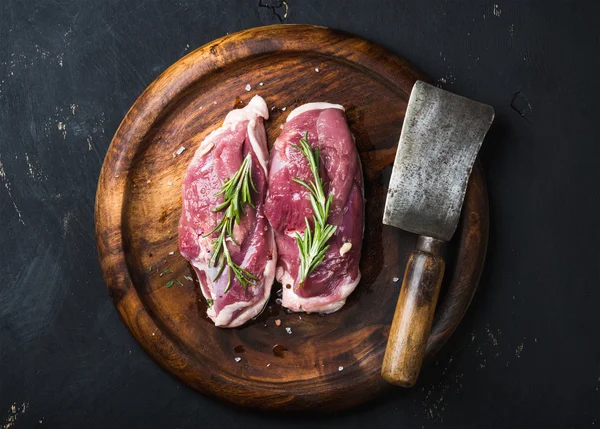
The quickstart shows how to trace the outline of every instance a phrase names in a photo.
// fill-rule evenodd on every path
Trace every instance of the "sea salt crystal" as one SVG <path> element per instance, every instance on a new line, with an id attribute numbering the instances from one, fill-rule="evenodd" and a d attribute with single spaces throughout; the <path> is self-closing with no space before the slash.
<path id="1" fill-rule="evenodd" d="M 343 366 L 339 366 L 338 369 L 338 371 L 343 371 L 344 367 Z"/>
<path id="2" fill-rule="evenodd" d="M 265 366 L 270 367 L 271 364 L 270 363 Z"/>
<path id="3" fill-rule="evenodd" d="M 248 84 L 245 86 L 245 90 L 249 92 L 252 89 L 250 84 Z"/>
<path id="4" fill-rule="evenodd" d="M 179 155 L 184 152 L 186 148 L 182 146 L 175 152 L 177 156 L 178 155 Z"/>
<path id="5" fill-rule="evenodd" d="M 281 109 L 282 111 L 286 111 L 287 107 L 282 107 Z"/>
<path id="6" fill-rule="evenodd" d="M 290 334 L 292 334 L 292 329 L 289 327 L 287 327 L 285 328 L 287 333 Z"/>
<path id="7" fill-rule="evenodd" d="M 261 82 L 260 81 L 259 86 L 263 86 L 264 84 L 265 83 Z"/>
<path id="8" fill-rule="evenodd" d="M 399 278 L 398 277 L 394 277 L 392 280 L 394 281 L 392 282 L 398 282 L 399 280 Z"/>
<path id="9" fill-rule="evenodd" d="M 170 180 L 168 183 L 168 186 L 172 186 L 173 184 Z"/>
<path id="10" fill-rule="evenodd" d="M 235 361 L 238 362 L 242 361 L 241 360 L 241 358 L 239 357 L 235 357 Z"/>
<path id="11" fill-rule="evenodd" d="M 174 253 L 174 251 L 172 251 L 168 253 L 170 254 L 168 255 L 173 255 Z"/>
<path id="12" fill-rule="evenodd" d="M 315 68 L 315 72 L 319 73 L 318 72 L 320 71 L 319 68 Z"/>

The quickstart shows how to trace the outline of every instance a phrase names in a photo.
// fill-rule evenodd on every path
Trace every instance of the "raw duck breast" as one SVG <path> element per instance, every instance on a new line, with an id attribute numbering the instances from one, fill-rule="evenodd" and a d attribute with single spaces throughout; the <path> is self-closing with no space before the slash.
<path id="1" fill-rule="evenodd" d="M 278 249 L 277 278 L 283 285 L 282 306 L 295 311 L 330 313 L 339 310 L 360 281 L 361 276 L 359 265 L 364 227 L 364 204 L 362 168 L 353 137 L 346 122 L 343 106 L 326 103 L 308 103 L 297 108 L 290 113 L 272 151 L 268 193 L 265 206 L 265 213 L 274 230 Z M 309 184 L 314 179 L 308 161 L 296 147 L 307 131 L 309 146 L 320 149 L 320 176 L 324 185 L 325 195 L 334 194 L 327 223 L 337 227 L 333 237 L 326 243 L 330 245 L 323 260 L 301 284 L 299 275 L 300 261 L 298 245 L 295 236 L 296 232 L 303 234 L 306 227 L 306 217 L 313 226 L 313 211 L 310 201 L 310 191 L 291 179 L 298 178 Z"/>
<path id="2" fill-rule="evenodd" d="M 218 327 L 237 327 L 261 313 L 269 297 L 275 273 L 277 254 L 273 231 L 264 215 L 264 202 L 267 191 L 268 166 L 269 162 L 266 137 L 263 120 L 268 118 L 268 111 L 265 101 L 259 96 L 255 96 L 245 108 L 231 111 L 220 128 L 214 131 L 200 144 L 186 172 L 182 187 L 183 206 L 179 226 L 179 248 L 182 255 L 191 263 L 199 279 L 201 290 L 209 305 L 207 314 Z M 232 261 L 256 279 L 243 286 L 228 265 L 218 276 L 225 257 L 217 267 L 211 260 L 216 240 L 221 234 L 217 231 L 207 236 L 225 216 L 225 211 L 214 211 L 224 200 L 224 195 L 217 195 L 225 182 L 235 175 L 249 154 L 251 161 L 251 177 L 256 190 L 251 190 L 251 198 L 255 208 L 245 204 L 245 215 L 240 216 L 240 224 L 234 223 L 231 237 L 224 241 Z"/>

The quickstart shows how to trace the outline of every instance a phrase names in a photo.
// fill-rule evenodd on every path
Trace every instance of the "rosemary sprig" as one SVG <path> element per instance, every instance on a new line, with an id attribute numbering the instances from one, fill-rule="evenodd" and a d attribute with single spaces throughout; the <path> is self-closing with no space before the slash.
<path id="1" fill-rule="evenodd" d="M 308 218 L 305 218 L 306 226 L 303 236 L 296 232 L 296 240 L 298 245 L 301 265 L 300 266 L 300 281 L 299 285 L 303 284 L 306 279 L 310 274 L 323 260 L 326 252 L 330 246 L 326 244 L 336 231 L 337 227 L 327 223 L 330 208 L 333 198 L 333 193 L 326 198 L 324 190 L 324 185 L 320 177 L 319 171 L 320 153 L 318 148 L 312 149 L 308 142 L 308 132 L 305 132 L 304 137 L 300 139 L 299 145 L 292 145 L 303 154 L 309 163 L 309 166 L 313 175 L 313 179 L 309 184 L 297 178 L 291 179 L 295 182 L 307 188 L 310 192 L 310 201 L 314 212 L 313 219 L 314 229 L 312 232 Z"/>
<path id="2" fill-rule="evenodd" d="M 231 271 L 236 277 L 245 291 L 249 285 L 256 285 L 257 277 L 234 262 L 231 257 L 227 244 L 227 239 L 239 246 L 233 237 L 233 230 L 234 222 L 240 224 L 240 217 L 246 215 L 244 208 L 245 204 L 255 207 L 252 201 L 250 187 L 256 191 L 252 178 L 252 156 L 248 154 L 235 174 L 223 184 L 221 189 L 215 196 L 223 195 L 223 202 L 215 208 L 214 212 L 224 211 L 224 215 L 215 228 L 203 236 L 207 237 L 218 231 L 218 236 L 212 243 L 213 253 L 209 261 L 209 266 L 216 267 L 220 265 L 221 267 L 213 281 L 217 280 L 228 265 L 228 282 L 224 292 L 228 291 L 231 285 Z"/>

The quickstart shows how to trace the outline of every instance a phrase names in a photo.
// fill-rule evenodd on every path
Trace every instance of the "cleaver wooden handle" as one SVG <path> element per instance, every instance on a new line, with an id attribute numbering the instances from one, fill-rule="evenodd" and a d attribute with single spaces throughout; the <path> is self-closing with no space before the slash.
<path id="1" fill-rule="evenodd" d="M 409 258 L 404 277 L 389 336 L 382 368 L 382 377 L 390 383 L 401 386 L 410 387 L 416 383 L 420 370 L 432 324 L 436 305 L 445 268 L 445 261 L 441 255 L 444 242 L 430 237 L 420 236 L 417 243 L 417 250 L 413 251 Z"/>

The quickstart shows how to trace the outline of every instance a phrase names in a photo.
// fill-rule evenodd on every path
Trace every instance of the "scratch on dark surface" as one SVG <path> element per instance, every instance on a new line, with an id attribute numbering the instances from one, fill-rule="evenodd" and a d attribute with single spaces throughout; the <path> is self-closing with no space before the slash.
<path id="1" fill-rule="evenodd" d="M 532 107 L 528 99 L 522 92 L 523 91 L 519 91 L 514 94 L 510 104 L 511 108 L 517 112 L 521 116 L 526 120 L 530 120 L 532 109 Z"/>
<path id="2" fill-rule="evenodd" d="M 289 6 L 286 1 L 270 0 L 259 0 L 258 6 L 266 8 L 271 9 L 274 15 L 278 18 L 281 23 L 284 23 L 287 19 L 289 11 Z M 282 10 L 280 9 L 285 8 Z"/>
<path id="3" fill-rule="evenodd" d="M 7 191 L 9 198 L 10 199 L 15 210 L 18 216 L 19 221 L 22 225 L 26 225 L 23 219 L 21 211 L 20 211 L 15 202 L 12 193 L 10 183 L 9 184 L 1 159 L 0 162 L 0 178 L 4 182 L 4 186 Z"/>
<path id="4" fill-rule="evenodd" d="M 10 283 L 17 285 L 11 289 L 11 294 L 0 294 L 0 326 L 6 326 L 10 322 L 11 330 L 13 334 L 12 342 L 16 344 L 23 344 L 44 334 L 49 327 L 49 322 L 57 312 L 64 298 L 67 288 L 67 284 L 64 280 L 61 260 L 64 255 L 64 248 L 55 242 L 49 243 L 40 240 L 35 250 L 35 254 L 28 263 L 23 264 Z"/>

